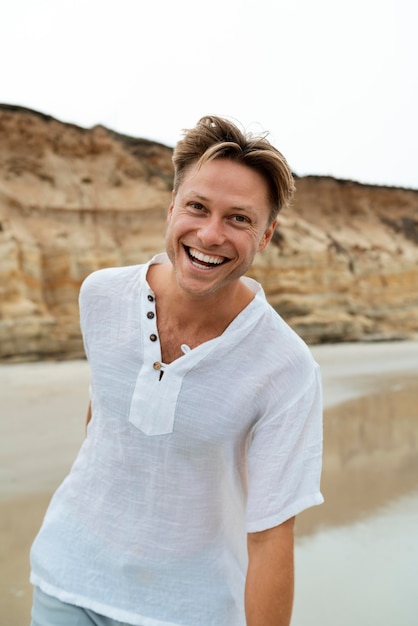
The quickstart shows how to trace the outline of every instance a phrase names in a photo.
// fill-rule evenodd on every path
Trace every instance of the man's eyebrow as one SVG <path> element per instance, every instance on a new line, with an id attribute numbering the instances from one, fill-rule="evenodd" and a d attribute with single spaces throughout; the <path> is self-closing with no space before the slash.
<path id="1" fill-rule="evenodd" d="M 205 196 L 198 192 L 191 190 L 185 194 L 185 198 L 187 199 L 192 198 L 196 198 L 205 202 L 209 202 L 211 200 Z"/>
<path id="2" fill-rule="evenodd" d="M 210 198 L 207 197 L 203 195 L 199 192 L 195 192 L 192 190 L 185 194 L 185 198 L 188 199 L 195 198 L 204 202 L 210 202 Z M 232 205 L 231 210 L 237 211 L 248 212 L 254 212 L 255 210 L 253 207 L 249 206 L 233 206 Z"/>

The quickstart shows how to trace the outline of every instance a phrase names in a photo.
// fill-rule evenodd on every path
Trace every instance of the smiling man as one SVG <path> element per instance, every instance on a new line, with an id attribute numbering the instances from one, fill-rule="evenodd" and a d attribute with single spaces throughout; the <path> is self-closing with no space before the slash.
<path id="1" fill-rule="evenodd" d="M 279 211 L 293 195 L 293 178 L 284 157 L 263 137 L 248 136 L 229 120 L 206 116 L 177 143 L 173 158 L 175 173 L 173 197 L 168 212 L 166 251 L 144 265 L 100 270 L 87 278 L 80 292 L 81 327 L 91 370 L 91 392 L 87 436 L 69 475 L 54 496 L 31 552 L 33 592 L 32 626 L 106 625 L 167 626 L 289 626 L 293 599 L 293 517 L 306 508 L 323 502 L 319 489 L 322 447 L 322 408 L 319 370 L 306 345 L 268 304 L 260 285 L 245 275 L 255 257 L 271 240 Z"/>

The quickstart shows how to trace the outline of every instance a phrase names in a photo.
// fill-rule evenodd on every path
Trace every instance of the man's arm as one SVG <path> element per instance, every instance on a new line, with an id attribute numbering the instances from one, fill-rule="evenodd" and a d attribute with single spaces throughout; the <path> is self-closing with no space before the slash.
<path id="1" fill-rule="evenodd" d="M 278 526 L 264 531 L 248 534 L 248 549 L 249 561 L 245 592 L 245 607 L 247 622 L 247 626 L 289 626 L 292 612 L 294 587 L 294 517 Z"/>

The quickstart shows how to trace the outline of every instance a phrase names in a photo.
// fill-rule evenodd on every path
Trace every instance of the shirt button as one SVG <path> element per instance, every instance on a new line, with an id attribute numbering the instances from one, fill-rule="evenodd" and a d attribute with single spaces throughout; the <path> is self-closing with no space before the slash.
<path id="1" fill-rule="evenodd" d="M 149 319 L 153 319 L 155 315 L 153 312 L 148 312 L 147 314 L 147 318 Z"/>
<path id="2" fill-rule="evenodd" d="M 157 340 L 157 335 L 155 334 L 151 334 L 149 338 L 152 342 L 158 341 Z"/>
<path id="3" fill-rule="evenodd" d="M 160 362 L 154 362 L 153 367 L 156 370 L 160 370 L 162 366 Z"/>
<path id="4" fill-rule="evenodd" d="M 153 302 L 154 301 L 154 297 L 152 295 L 148 295 L 147 297 L 149 302 Z"/>

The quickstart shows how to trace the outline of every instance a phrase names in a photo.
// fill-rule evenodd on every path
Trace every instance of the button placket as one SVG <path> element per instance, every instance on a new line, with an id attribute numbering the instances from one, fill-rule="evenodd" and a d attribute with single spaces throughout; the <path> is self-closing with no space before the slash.
<path id="1" fill-rule="evenodd" d="M 150 329 L 145 324 L 144 328 L 146 329 L 145 334 L 147 335 L 150 342 L 155 345 L 155 348 L 150 346 L 144 351 L 149 356 L 143 355 L 149 364 L 151 360 L 153 372 L 158 373 L 158 380 L 161 381 L 164 371 L 164 364 L 158 360 L 154 359 L 161 359 L 160 351 L 155 349 L 157 347 L 158 337 L 158 333 L 156 325 L 155 297 L 151 294 L 147 294 L 147 298 L 148 304 L 144 304 L 146 319 L 153 322 L 152 332 L 148 334 Z"/>
<path id="2" fill-rule="evenodd" d="M 158 339 L 157 330 L 155 327 L 155 332 L 152 332 L 149 336 L 149 340 L 152 342 L 156 342 Z M 154 320 L 155 318 L 155 310 L 148 310 L 146 314 L 147 319 L 150 320 Z M 147 298 L 147 299 L 149 303 L 154 303 L 155 299 L 153 295 L 149 294 L 148 293 Z"/>

